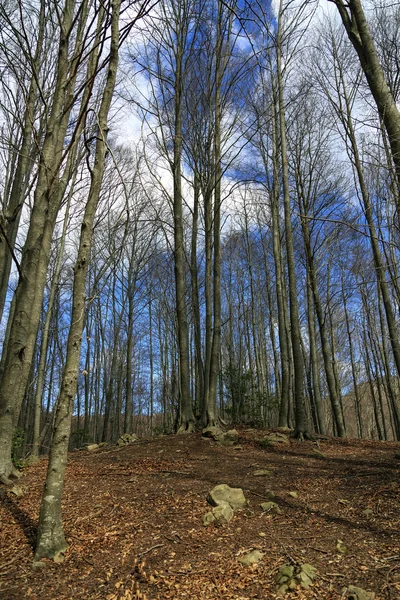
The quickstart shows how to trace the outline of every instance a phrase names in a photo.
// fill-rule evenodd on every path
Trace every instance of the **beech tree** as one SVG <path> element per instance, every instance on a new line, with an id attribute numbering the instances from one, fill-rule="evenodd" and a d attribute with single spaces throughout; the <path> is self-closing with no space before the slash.
<path id="1" fill-rule="evenodd" d="M 393 162 L 396 170 L 398 190 L 400 190 L 400 113 L 386 79 L 379 57 L 372 33 L 363 9 L 361 0 L 327 0 L 336 6 L 349 39 L 357 53 L 362 68 L 388 136 Z M 396 209 L 400 211 L 400 205 Z"/>

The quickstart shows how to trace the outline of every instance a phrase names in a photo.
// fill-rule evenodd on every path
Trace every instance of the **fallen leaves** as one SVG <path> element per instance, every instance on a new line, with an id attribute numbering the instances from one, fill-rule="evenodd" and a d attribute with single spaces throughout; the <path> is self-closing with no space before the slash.
<path id="1" fill-rule="evenodd" d="M 322 461 L 314 455 L 312 442 L 292 443 L 269 449 L 260 448 L 256 441 L 261 432 L 241 432 L 241 453 L 230 447 L 202 443 L 199 436 L 156 438 L 143 444 L 92 453 L 74 453 L 69 460 L 63 509 L 66 535 L 71 544 L 62 566 L 48 561 L 40 571 L 32 571 L 32 551 L 46 465 L 45 460 L 27 469 L 23 483 L 26 493 L 18 497 L 6 491 L 0 502 L 0 597 L 5 599 L 56 600 L 169 600 L 252 600 L 256 598 L 275 599 L 277 573 L 289 558 L 296 565 L 310 563 L 318 567 L 318 578 L 308 590 L 294 590 L 292 600 L 338 600 L 344 586 L 359 585 L 365 589 L 390 590 L 393 596 L 400 586 L 400 545 L 399 522 L 400 505 L 399 462 L 393 459 L 395 445 L 388 443 L 320 441 L 320 447 L 330 460 Z M 206 494 L 212 487 L 222 482 L 244 489 L 251 506 L 235 513 L 234 523 L 218 529 L 204 529 L 201 524 Z M 271 493 L 282 509 L 282 514 L 261 514 L 260 499 L 271 500 Z M 237 559 L 255 549 L 264 555 L 259 562 L 244 569 Z M 251 469 L 266 467 L 274 473 L 273 478 L 253 477 Z M 345 557 L 334 550 L 338 540 L 344 540 L 348 552 Z M 373 518 L 365 518 L 366 507 L 374 507 Z"/>

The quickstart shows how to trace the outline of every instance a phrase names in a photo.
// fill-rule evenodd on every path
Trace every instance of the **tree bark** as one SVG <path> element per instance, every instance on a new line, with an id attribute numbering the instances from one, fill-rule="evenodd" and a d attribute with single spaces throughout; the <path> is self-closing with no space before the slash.
<path id="1" fill-rule="evenodd" d="M 107 78 L 97 119 L 98 123 L 94 164 L 91 173 L 91 183 L 82 224 L 78 254 L 74 272 L 73 302 L 70 327 L 67 345 L 67 354 L 60 391 L 54 432 L 39 519 L 37 544 L 35 554 L 35 561 L 47 557 L 59 561 L 67 548 L 62 522 L 61 505 L 74 399 L 76 394 L 80 354 L 85 312 L 85 302 L 86 282 L 93 232 L 94 217 L 98 203 L 104 171 L 107 146 L 106 139 L 108 128 L 108 116 L 115 85 L 118 60 L 119 28 L 119 17 L 121 0 L 112 0 L 111 37 Z M 103 21 L 101 11 L 99 15 L 99 22 Z"/>

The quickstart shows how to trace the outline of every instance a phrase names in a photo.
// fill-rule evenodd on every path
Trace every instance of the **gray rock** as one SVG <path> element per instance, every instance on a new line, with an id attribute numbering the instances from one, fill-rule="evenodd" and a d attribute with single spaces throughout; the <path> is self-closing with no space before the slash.
<path id="1" fill-rule="evenodd" d="M 202 520 L 202 525 L 206 527 L 214 523 L 215 522 L 215 518 L 212 512 L 211 511 L 203 515 Z"/>
<path id="2" fill-rule="evenodd" d="M 269 470 L 261 469 L 253 472 L 253 476 L 257 477 L 268 476 L 272 474 L 273 473 Z"/>
<path id="3" fill-rule="evenodd" d="M 118 439 L 117 444 L 119 446 L 123 446 L 132 443 L 134 443 L 139 438 L 135 435 L 137 434 L 131 434 L 127 433 L 123 435 Z"/>
<path id="4" fill-rule="evenodd" d="M 269 434 L 263 438 L 262 443 L 266 445 L 285 444 L 290 444 L 290 441 L 288 435 L 281 433 L 277 432 L 279 433 L 273 433 Z"/>
<path id="5" fill-rule="evenodd" d="M 213 488 L 210 492 L 207 497 L 207 501 L 213 506 L 217 506 L 226 501 L 233 509 L 246 507 L 247 503 L 245 497 L 241 488 L 232 488 L 226 484 L 220 484 Z"/>
<path id="6" fill-rule="evenodd" d="M 216 426 L 210 426 L 208 427 L 203 429 L 202 432 L 203 437 L 208 437 L 213 439 L 217 441 L 224 436 L 224 433 L 222 429 Z"/>
<path id="7" fill-rule="evenodd" d="M 276 580 L 278 585 L 277 594 L 283 596 L 289 591 L 296 589 L 300 585 L 304 590 L 311 586 L 317 575 L 317 569 L 308 563 L 305 563 L 296 568 L 291 565 L 286 565 L 280 568 Z"/>
<path id="8" fill-rule="evenodd" d="M 97 444 L 90 444 L 86 446 L 87 451 L 91 452 L 99 449 L 99 445 Z"/>
<path id="9" fill-rule="evenodd" d="M 301 572 L 304 572 L 311 580 L 315 579 L 317 574 L 317 570 L 313 565 L 306 563 L 305 563 L 300 566 Z"/>
<path id="10" fill-rule="evenodd" d="M 277 578 L 278 583 L 285 583 L 291 579 L 294 575 L 294 567 L 291 565 L 284 565 L 284 566 L 280 568 Z"/>
<path id="11" fill-rule="evenodd" d="M 213 510 L 205 514 L 202 519 L 203 526 L 208 526 L 212 524 L 216 526 L 222 526 L 230 522 L 234 515 L 233 511 L 230 505 L 226 502 L 222 502 L 213 508 Z"/>
<path id="12" fill-rule="evenodd" d="M 18 497 L 20 497 L 24 495 L 25 491 L 23 487 L 16 485 L 10 489 L 10 491 L 11 493 Z"/>
<path id="13" fill-rule="evenodd" d="M 282 511 L 278 505 L 278 504 L 272 501 L 267 502 L 263 503 L 260 506 L 263 512 L 274 512 L 278 514 L 282 514 Z"/>
<path id="14" fill-rule="evenodd" d="M 239 557 L 239 562 L 244 565 L 247 566 L 258 563 L 263 557 L 264 555 L 265 554 L 257 550 L 253 550 L 253 551 L 247 554 L 240 558 Z"/>
<path id="15" fill-rule="evenodd" d="M 375 600 L 375 592 L 368 592 L 358 587 L 350 585 L 347 589 L 344 588 L 342 597 L 348 600 Z"/>
<path id="16" fill-rule="evenodd" d="M 234 441 L 232 442 L 237 442 L 239 438 L 239 436 L 238 432 L 234 429 L 228 431 L 224 434 L 224 438 L 227 440 Z"/>
<path id="17" fill-rule="evenodd" d="M 222 525 L 228 523 L 232 520 L 234 514 L 232 508 L 228 502 L 221 502 L 219 505 L 213 508 L 212 513 L 214 517 L 216 525 Z"/>
<path id="18" fill-rule="evenodd" d="M 349 551 L 348 550 L 346 546 L 343 541 L 338 539 L 336 543 L 335 550 L 340 554 L 345 554 Z"/>

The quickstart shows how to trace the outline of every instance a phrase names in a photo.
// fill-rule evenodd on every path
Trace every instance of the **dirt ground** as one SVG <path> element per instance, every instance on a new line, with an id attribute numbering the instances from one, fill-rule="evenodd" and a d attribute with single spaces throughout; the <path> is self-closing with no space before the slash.
<path id="1" fill-rule="evenodd" d="M 297 589 L 286 597 L 293 599 L 345 599 L 344 589 L 351 584 L 375 592 L 377 600 L 400 599 L 400 495 L 398 443 L 327 440 L 317 442 L 296 442 L 265 448 L 259 444 L 265 432 L 243 429 L 235 446 L 222 446 L 199 435 L 171 436 L 142 440 L 124 447 L 70 453 L 64 498 L 64 525 L 69 548 L 62 564 L 45 561 L 41 569 L 32 568 L 37 519 L 46 466 L 46 460 L 26 469 L 20 483 L 25 493 L 19 498 L 3 487 L 0 498 L 0 600 L 62 600 L 66 599 L 113 600 L 140 598 L 148 600 L 171 599 L 247 600 L 254 598 L 267 600 L 276 598 L 276 577 L 280 566 L 309 563 L 318 569 L 318 574 L 313 586 L 306 590 Z M 248 508 L 235 511 L 233 520 L 223 527 L 202 526 L 202 516 L 210 509 L 206 501 L 206 494 L 219 482 L 242 488 L 248 502 Z M 258 564 L 244 567 L 238 560 L 254 548 L 265 554 Z M 282 514 L 261 512 L 260 504 L 268 500 L 270 491 L 274 492 Z M 254 476 L 259 469 L 269 470 L 269 475 Z"/>

